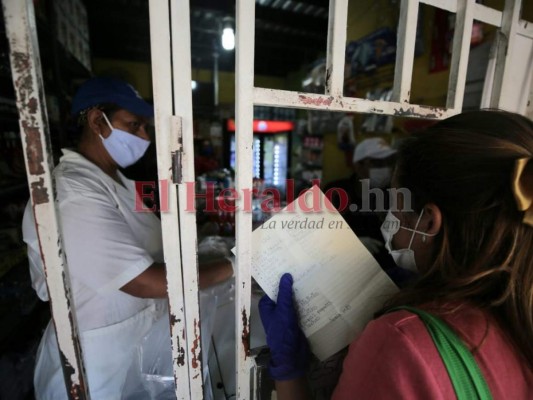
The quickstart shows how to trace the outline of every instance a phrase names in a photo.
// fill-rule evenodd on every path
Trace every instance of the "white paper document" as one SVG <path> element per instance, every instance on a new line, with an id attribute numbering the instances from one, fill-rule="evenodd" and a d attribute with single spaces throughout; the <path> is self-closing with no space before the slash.
<path id="1" fill-rule="evenodd" d="M 320 360 L 324 360 L 349 344 L 372 318 L 374 313 L 380 309 L 388 298 L 398 290 L 393 283 L 320 190 L 316 186 L 289 206 L 275 215 L 252 233 L 252 276 L 271 299 L 276 299 L 280 277 L 286 272 L 292 273 L 294 281 L 294 292 L 302 329 L 309 341 L 312 351 Z M 321 200 L 319 205 L 313 204 L 317 199 Z"/>

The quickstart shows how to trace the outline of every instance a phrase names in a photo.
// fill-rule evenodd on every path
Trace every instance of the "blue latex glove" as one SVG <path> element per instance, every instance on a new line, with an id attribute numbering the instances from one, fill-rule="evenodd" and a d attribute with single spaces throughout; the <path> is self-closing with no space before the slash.
<path id="1" fill-rule="evenodd" d="M 271 354 L 271 358 L 269 366 L 269 370 L 271 377 L 275 380 L 289 380 L 298 378 L 304 376 L 309 356 L 309 350 L 307 341 L 298 324 L 298 320 L 295 308 L 293 302 L 293 291 L 292 293 L 293 277 L 287 273 L 281 277 L 278 294 L 277 304 L 266 295 L 259 301 L 259 310 L 264 329 L 266 333 L 267 341 Z"/>

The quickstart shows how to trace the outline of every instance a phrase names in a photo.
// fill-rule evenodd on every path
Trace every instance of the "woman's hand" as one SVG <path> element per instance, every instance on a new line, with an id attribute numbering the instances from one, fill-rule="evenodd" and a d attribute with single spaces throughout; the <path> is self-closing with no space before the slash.
<path id="1" fill-rule="evenodd" d="M 287 273 L 281 277 L 278 294 L 277 303 L 271 300 L 268 296 L 264 296 L 259 303 L 259 309 L 262 322 L 266 333 L 267 341 L 271 354 L 269 369 L 270 374 L 273 379 L 279 381 L 296 379 L 304 376 L 309 356 L 309 351 L 307 341 L 298 324 L 298 320 L 293 301 L 293 294 L 292 290 L 293 280 L 291 275 Z"/>

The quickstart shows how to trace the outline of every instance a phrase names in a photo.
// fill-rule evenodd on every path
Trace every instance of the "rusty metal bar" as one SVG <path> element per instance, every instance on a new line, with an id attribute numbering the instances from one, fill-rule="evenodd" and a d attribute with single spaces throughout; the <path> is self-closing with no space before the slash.
<path id="1" fill-rule="evenodd" d="M 474 19 L 497 27 L 501 26 L 502 12 L 481 4 L 476 3 L 474 6 Z M 456 13 L 458 8 L 458 0 L 420 0 L 420 3 L 426 4 L 437 8 L 445 10 L 452 13 Z"/>
<path id="2" fill-rule="evenodd" d="M 411 104 L 400 103 L 387 101 L 376 101 L 358 98 L 338 97 L 317 94 L 260 88 L 254 88 L 254 105 L 272 106 L 305 109 L 331 111 L 365 113 L 370 113 L 403 117 L 434 119 L 442 119 L 457 113 L 457 111 L 444 108 Z"/>
<path id="3" fill-rule="evenodd" d="M 240 195 L 236 203 L 237 208 L 236 219 L 236 275 L 235 279 L 236 295 L 235 311 L 236 315 L 236 366 L 237 370 L 236 385 L 237 399 L 246 399 L 250 397 L 250 331 L 251 287 L 251 244 L 252 219 L 251 210 L 245 210 L 246 203 L 250 204 L 251 200 L 253 161 L 253 113 L 254 99 L 253 95 L 254 77 L 255 2 L 251 0 L 238 0 L 236 11 L 236 146 L 236 190 Z"/>
<path id="4" fill-rule="evenodd" d="M 399 103 L 409 103 L 415 50 L 417 24 L 419 8 L 419 4 L 418 0 L 402 0 L 401 4 L 399 26 L 398 31 L 397 52 L 392 100 Z"/>
<path id="5" fill-rule="evenodd" d="M 420 3 L 422 3 L 441 9 L 454 13 L 456 12 L 457 8 L 457 1 L 459 0 L 420 0 Z"/>
<path id="6" fill-rule="evenodd" d="M 463 101 L 465 88 L 472 29 L 475 0 L 459 0 L 458 4 L 454 34 L 448 91 L 447 102 L 447 107 L 461 111 Z"/>
<path id="7" fill-rule="evenodd" d="M 326 94 L 334 96 L 342 96 L 344 84 L 344 68 L 346 40 L 348 0 L 330 0 L 329 10 L 327 55 L 326 82 Z"/>
<path id="8" fill-rule="evenodd" d="M 513 76 L 510 72 L 511 68 L 512 56 L 516 50 L 515 47 L 516 42 L 515 37 L 517 33 L 521 6 L 521 0 L 506 0 L 502 18 L 502 22 L 496 50 L 496 59 L 494 77 L 491 93 L 490 106 L 496 108 L 504 108 L 507 101 L 513 102 L 516 95 L 516 90 L 521 87 L 521 82 L 516 81 L 517 77 Z"/>
<path id="9" fill-rule="evenodd" d="M 533 80 L 531 81 L 528 98 L 524 115 L 530 119 L 533 120 Z"/>
<path id="10" fill-rule="evenodd" d="M 484 23 L 498 27 L 500 27 L 502 22 L 502 12 L 481 4 L 477 3 L 474 6 L 474 19 Z"/>
<path id="11" fill-rule="evenodd" d="M 173 116 L 173 104 L 171 58 L 170 6 L 167 0 L 150 0 L 149 4 L 151 48 L 155 119 L 158 174 L 160 182 L 160 199 L 168 199 L 166 211 L 161 213 L 163 247 L 167 274 L 172 352 L 176 399 L 190 399 L 189 382 L 189 362 L 190 357 L 186 341 L 186 324 L 181 265 L 182 259 L 180 241 L 180 230 L 178 222 L 178 206 L 176 186 L 172 184 L 172 166 L 171 153 L 182 150 L 179 141 L 181 135 L 181 119 Z"/>
<path id="12" fill-rule="evenodd" d="M 178 185 L 178 201 L 180 240 L 182 255 L 183 296 L 184 296 L 186 326 L 186 338 L 188 353 L 189 383 L 190 395 L 192 399 L 202 398 L 203 388 L 202 357 L 199 300 L 196 217 L 196 212 L 187 211 L 187 196 L 193 193 L 187 193 L 187 182 L 195 182 L 194 167 L 193 118 L 191 80 L 191 60 L 190 19 L 189 0 L 170 1 L 171 36 L 173 64 L 172 79 L 174 91 L 174 114 L 181 120 L 181 139 L 183 148 L 182 165 L 183 183 Z"/>
<path id="13" fill-rule="evenodd" d="M 16 94 L 20 128 L 31 201 L 41 250 L 52 314 L 57 337 L 68 399 L 89 399 L 89 391 L 85 375 L 76 317 L 70 290 L 70 282 L 66 260 L 62 247 L 62 241 L 55 197 L 55 185 L 52 173 L 53 165 L 49 128 L 48 124 L 33 3 L 33 0 L 2 0 L 6 30 L 10 48 L 10 57 L 13 81 Z"/>
<path id="14" fill-rule="evenodd" d="M 517 32 L 520 35 L 530 39 L 533 39 L 533 22 L 524 20 L 520 20 L 518 25 Z"/>

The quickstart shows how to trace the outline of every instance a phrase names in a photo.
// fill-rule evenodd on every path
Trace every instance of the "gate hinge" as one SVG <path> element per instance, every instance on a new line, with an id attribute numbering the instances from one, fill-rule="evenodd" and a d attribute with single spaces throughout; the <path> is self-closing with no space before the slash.
<path id="1" fill-rule="evenodd" d="M 183 153 L 182 130 L 182 118 L 178 116 L 171 116 L 171 125 L 170 140 L 171 146 L 175 149 L 171 151 L 171 166 L 172 180 L 173 184 L 181 184 L 183 180 Z"/>
<path id="2" fill-rule="evenodd" d="M 182 182 L 183 175 L 182 174 L 182 158 L 183 152 L 182 149 L 171 152 L 171 156 L 172 176 L 172 180 L 174 184 L 181 184 Z"/>

